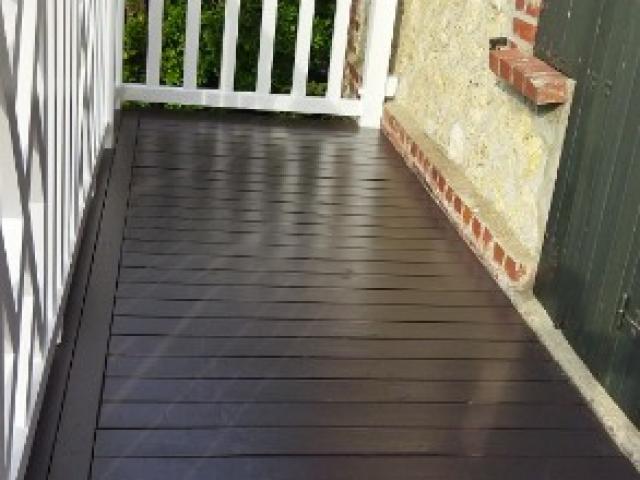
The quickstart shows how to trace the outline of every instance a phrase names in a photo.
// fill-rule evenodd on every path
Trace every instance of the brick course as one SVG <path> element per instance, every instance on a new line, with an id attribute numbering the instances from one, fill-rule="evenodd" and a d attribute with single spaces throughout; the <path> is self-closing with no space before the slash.
<path id="1" fill-rule="evenodd" d="M 512 254 L 508 253 L 492 231 L 455 190 L 442 173 L 430 160 L 417 141 L 413 139 L 397 118 L 387 108 L 384 113 L 382 125 L 383 131 L 410 168 L 417 174 L 432 196 L 445 210 L 462 236 L 480 257 L 511 284 L 514 288 L 526 288 L 534 269 L 533 265 L 518 261 Z"/>

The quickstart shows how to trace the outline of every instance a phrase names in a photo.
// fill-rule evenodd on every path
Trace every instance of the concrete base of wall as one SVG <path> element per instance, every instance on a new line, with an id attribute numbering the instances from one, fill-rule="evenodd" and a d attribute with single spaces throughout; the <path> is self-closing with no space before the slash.
<path id="1" fill-rule="evenodd" d="M 521 315 L 581 393 L 614 441 L 640 472 L 640 432 L 598 382 L 572 348 L 560 330 L 556 328 L 543 307 L 531 292 L 537 263 L 517 240 L 504 221 L 490 204 L 477 192 L 461 170 L 421 131 L 408 112 L 394 102 L 386 104 L 383 122 L 383 131 L 409 166 L 423 183 L 427 191 L 448 216 L 463 238 L 489 270 Z"/>
<path id="2" fill-rule="evenodd" d="M 580 392 L 619 448 L 632 462 L 640 473 L 640 431 L 628 418 L 588 369 L 586 365 L 575 352 L 562 333 L 554 324 L 542 305 L 531 292 L 516 291 L 501 285 L 518 311 L 540 340 Z"/>

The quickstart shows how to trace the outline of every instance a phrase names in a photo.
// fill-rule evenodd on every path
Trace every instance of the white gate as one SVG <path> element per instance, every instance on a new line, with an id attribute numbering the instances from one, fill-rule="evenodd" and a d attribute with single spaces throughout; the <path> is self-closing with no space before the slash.
<path id="1" fill-rule="evenodd" d="M 275 32 L 278 4 L 278 0 L 263 0 L 262 17 L 256 88 L 254 92 L 240 92 L 234 90 L 238 28 L 241 0 L 226 0 L 220 87 L 216 89 L 198 88 L 196 82 L 199 47 L 201 0 L 188 0 L 185 49 L 182 87 L 160 85 L 160 75 L 162 44 L 162 28 L 164 0 L 149 0 L 148 23 L 148 46 L 145 84 L 125 84 L 120 86 L 120 98 L 124 100 L 287 112 L 314 113 L 358 117 L 362 126 L 379 128 L 385 94 L 397 4 L 397 0 L 368 0 L 368 27 L 361 98 L 355 99 L 342 98 L 342 83 L 352 0 L 337 0 L 329 69 L 327 92 L 324 97 L 307 96 L 306 91 L 315 3 L 322 0 L 300 0 L 292 89 L 290 94 L 271 94 L 271 76 L 273 63 Z M 124 0 L 119 0 L 119 18 L 123 20 Z"/>

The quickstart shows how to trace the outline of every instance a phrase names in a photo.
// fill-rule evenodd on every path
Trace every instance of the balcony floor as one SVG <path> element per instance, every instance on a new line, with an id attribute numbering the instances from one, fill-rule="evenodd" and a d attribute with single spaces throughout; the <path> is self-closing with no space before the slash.
<path id="1" fill-rule="evenodd" d="M 55 360 L 27 478 L 62 480 L 234 480 L 435 479 L 470 480 L 633 479 L 637 474 L 617 450 L 581 398 L 386 141 L 375 132 L 360 132 L 339 121 L 285 119 L 248 114 L 207 117 L 201 114 L 126 113 L 112 167 L 103 171 L 67 311 L 67 329 Z"/>

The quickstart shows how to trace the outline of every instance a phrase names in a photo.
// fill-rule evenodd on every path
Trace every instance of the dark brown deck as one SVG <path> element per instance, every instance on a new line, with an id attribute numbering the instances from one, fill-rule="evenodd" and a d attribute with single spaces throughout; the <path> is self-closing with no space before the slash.
<path id="1" fill-rule="evenodd" d="M 579 396 L 391 148 L 378 135 L 319 120 L 282 120 L 252 115 L 206 118 L 201 115 L 125 115 L 114 163 L 105 167 L 93 222 L 88 227 L 89 243 L 75 279 L 84 294 L 72 293 L 67 331 L 50 385 L 28 478 L 62 480 L 223 480 L 445 479 L 458 480 L 633 479 L 637 474 L 616 449 Z"/>

